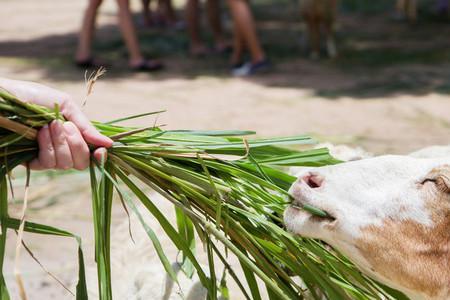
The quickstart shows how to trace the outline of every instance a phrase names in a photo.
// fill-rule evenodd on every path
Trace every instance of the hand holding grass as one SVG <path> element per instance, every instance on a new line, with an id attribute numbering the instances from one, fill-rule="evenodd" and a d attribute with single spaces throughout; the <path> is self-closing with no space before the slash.
<path id="1" fill-rule="evenodd" d="M 105 154 L 106 148 L 111 147 L 112 143 L 111 139 L 100 134 L 74 102 L 68 94 L 40 84 L 26 81 L 19 81 L 0 78 L 0 85 L 26 102 L 32 103 L 51 108 L 58 104 L 61 112 L 67 122 L 56 120 L 39 130 L 37 138 L 40 150 L 38 157 L 30 162 L 30 167 L 35 170 L 52 169 L 69 169 L 73 168 L 79 170 L 85 169 L 89 166 L 90 152 L 88 145 L 98 147 L 94 152 L 95 159 L 100 160 Z"/>

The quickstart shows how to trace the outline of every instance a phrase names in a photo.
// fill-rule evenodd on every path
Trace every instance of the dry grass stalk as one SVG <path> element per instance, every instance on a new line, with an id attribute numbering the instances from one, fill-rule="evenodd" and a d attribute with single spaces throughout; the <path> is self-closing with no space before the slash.
<path id="1" fill-rule="evenodd" d="M 0 116 L 0 128 L 4 128 L 21 135 L 30 140 L 36 140 L 38 131 L 35 129 L 8 119 L 2 116 Z"/>
<path id="2" fill-rule="evenodd" d="M 14 273 L 17 284 L 19 289 L 19 293 L 21 300 L 27 300 L 27 298 L 20 269 L 20 260 L 24 229 L 26 213 L 28 201 L 28 194 L 30 183 L 30 169 L 27 163 L 27 178 L 26 180 L 24 196 L 19 229 L 17 233 L 17 237 L 15 253 L 14 268 Z"/>
<path id="3" fill-rule="evenodd" d="M 85 106 L 89 96 L 92 94 L 94 86 L 96 82 L 100 77 L 106 73 L 106 68 L 102 67 L 100 67 L 100 68 L 93 72 L 88 76 L 87 75 L 87 69 L 85 73 L 85 78 L 86 86 L 87 90 L 85 98 L 82 104 L 82 106 Z"/>

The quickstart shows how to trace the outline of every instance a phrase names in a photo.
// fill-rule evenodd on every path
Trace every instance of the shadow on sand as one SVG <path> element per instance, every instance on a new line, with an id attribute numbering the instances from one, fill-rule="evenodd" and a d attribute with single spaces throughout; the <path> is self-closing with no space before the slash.
<path id="1" fill-rule="evenodd" d="M 249 79 L 255 83 L 269 86 L 311 89 L 320 96 L 331 99 L 345 96 L 362 98 L 381 97 L 393 94 L 406 94 L 417 95 L 431 93 L 450 93 L 450 39 L 442 38 L 450 35 L 450 25 L 440 22 L 422 21 L 414 26 L 390 20 L 389 11 L 383 10 L 364 12 L 349 8 L 351 0 L 347 0 L 347 8 L 341 9 L 338 26 L 338 38 L 339 57 L 333 60 L 324 59 L 317 61 L 308 61 L 304 41 L 304 27 L 297 15 L 296 4 L 288 0 L 286 6 L 274 5 L 273 1 L 268 1 L 255 5 L 260 36 L 274 66 L 273 72 Z M 187 55 L 188 40 L 184 31 L 139 28 L 139 37 L 146 56 L 162 58 L 168 67 L 163 72 L 154 75 L 146 74 L 149 80 L 164 80 L 170 78 L 179 78 L 192 79 L 202 75 L 225 78 L 229 76 L 227 56 L 215 54 L 200 58 L 194 58 Z M 27 70 L 31 65 L 44 71 L 44 76 L 52 80 L 79 81 L 84 80 L 84 70 L 77 69 L 73 64 L 72 56 L 77 42 L 77 33 L 74 32 L 62 35 L 51 35 L 27 41 L 0 41 L 0 58 L 10 58 L 24 60 L 24 64 L 18 64 L 18 72 Z M 99 28 L 96 35 L 95 53 L 110 63 L 108 78 L 117 79 L 132 75 L 127 65 L 127 54 L 117 26 L 108 25 Z"/>

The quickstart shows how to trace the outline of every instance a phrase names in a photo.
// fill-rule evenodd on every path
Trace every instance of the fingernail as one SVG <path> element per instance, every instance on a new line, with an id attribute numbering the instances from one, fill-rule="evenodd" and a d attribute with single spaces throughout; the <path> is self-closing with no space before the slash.
<path id="1" fill-rule="evenodd" d="M 106 149 L 102 148 L 101 148 L 97 150 L 98 156 L 100 156 L 100 161 L 99 161 L 102 166 L 104 165 L 107 159 L 107 153 Z"/>
<path id="2" fill-rule="evenodd" d="M 65 133 L 70 136 L 76 134 L 78 129 L 77 128 L 72 122 L 65 122 L 63 125 Z"/>
<path id="3" fill-rule="evenodd" d="M 56 135 L 60 135 L 63 134 L 63 125 L 62 121 L 58 120 L 56 120 L 52 122 L 50 126 L 51 126 L 52 133 Z"/>

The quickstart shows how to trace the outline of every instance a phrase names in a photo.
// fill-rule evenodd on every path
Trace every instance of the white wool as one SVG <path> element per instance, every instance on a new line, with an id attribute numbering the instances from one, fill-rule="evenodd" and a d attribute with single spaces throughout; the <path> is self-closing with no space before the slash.
<path id="1" fill-rule="evenodd" d="M 343 161 L 352 161 L 359 160 L 371 157 L 373 157 L 373 154 L 364 150 L 363 148 L 359 147 L 352 147 L 345 145 L 334 145 L 330 143 L 321 143 L 316 146 L 315 149 L 324 148 L 328 148 L 332 156 L 337 159 Z"/>

